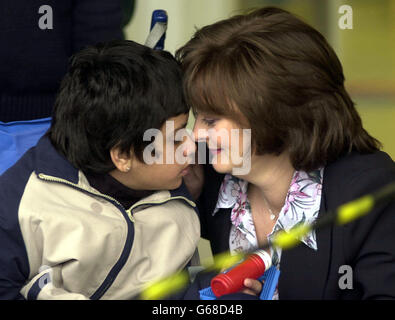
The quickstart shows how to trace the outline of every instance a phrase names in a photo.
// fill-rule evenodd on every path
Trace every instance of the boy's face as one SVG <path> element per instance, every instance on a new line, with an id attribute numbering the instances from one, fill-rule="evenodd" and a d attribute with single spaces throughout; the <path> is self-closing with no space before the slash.
<path id="1" fill-rule="evenodd" d="M 186 134 L 185 128 L 188 120 L 188 114 L 183 114 L 167 120 L 160 130 L 156 130 L 156 135 L 152 144 L 151 142 L 151 148 L 146 148 L 143 155 L 144 161 L 142 162 L 133 156 L 128 160 L 127 167 L 131 170 L 114 170 L 111 174 L 119 181 L 129 188 L 137 190 L 163 190 L 176 189 L 181 185 L 183 176 L 187 175 L 189 165 L 194 158 L 194 154 L 196 150 L 196 146 L 193 138 Z"/>

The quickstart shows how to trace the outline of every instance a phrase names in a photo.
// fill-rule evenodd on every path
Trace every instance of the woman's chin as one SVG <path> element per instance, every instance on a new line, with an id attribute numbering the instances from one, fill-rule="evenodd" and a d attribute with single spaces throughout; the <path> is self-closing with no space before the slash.
<path id="1" fill-rule="evenodd" d="M 230 173 L 232 172 L 233 166 L 229 164 L 218 164 L 213 163 L 212 165 L 215 171 L 217 171 L 219 173 L 224 173 L 222 174 Z"/>

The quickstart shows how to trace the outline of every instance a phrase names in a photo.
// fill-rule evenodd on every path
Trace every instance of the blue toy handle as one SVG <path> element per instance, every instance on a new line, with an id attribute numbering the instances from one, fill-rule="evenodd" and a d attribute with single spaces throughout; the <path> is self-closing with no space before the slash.
<path id="1" fill-rule="evenodd" d="M 260 300 L 272 300 L 275 290 L 276 289 L 280 272 L 275 266 L 271 266 L 258 280 L 262 281 L 263 279 L 264 283 L 262 290 L 260 294 Z"/>
<path id="2" fill-rule="evenodd" d="M 263 288 L 260 294 L 260 300 L 272 300 L 278 282 L 280 271 L 275 266 L 271 266 L 258 280 L 264 280 Z M 212 291 L 211 287 L 207 287 L 199 291 L 201 300 L 216 300 L 216 297 Z"/>
<path id="3" fill-rule="evenodd" d="M 167 24 L 168 20 L 168 16 L 166 11 L 161 9 L 159 10 L 154 10 L 152 14 L 151 24 L 150 29 L 151 30 L 153 29 L 156 23 L 160 23 Z M 166 33 L 163 34 L 163 35 L 157 43 L 154 48 L 156 50 L 163 50 L 164 48 L 164 44 L 166 36 Z"/>

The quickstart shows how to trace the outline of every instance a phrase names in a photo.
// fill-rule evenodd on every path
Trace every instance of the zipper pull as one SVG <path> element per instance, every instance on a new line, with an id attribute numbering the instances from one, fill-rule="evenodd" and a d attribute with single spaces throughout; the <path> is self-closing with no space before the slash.
<path id="1" fill-rule="evenodd" d="M 128 208 L 130 209 L 126 210 L 126 214 L 127 213 L 130 220 L 131 220 L 134 224 L 135 220 L 132 213 L 132 208 Z"/>

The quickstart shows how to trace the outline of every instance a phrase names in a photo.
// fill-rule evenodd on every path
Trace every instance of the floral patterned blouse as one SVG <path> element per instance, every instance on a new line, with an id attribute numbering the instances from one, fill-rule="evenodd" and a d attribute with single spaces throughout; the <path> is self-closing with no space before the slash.
<path id="1" fill-rule="evenodd" d="M 311 172 L 295 171 L 283 206 L 278 216 L 276 223 L 268 237 L 269 242 L 276 231 L 282 229 L 287 231 L 301 223 L 311 223 L 317 218 L 320 207 L 323 176 L 323 168 Z M 230 233 L 229 242 L 230 250 L 232 254 L 242 251 L 249 251 L 258 247 L 257 238 L 251 212 L 251 207 L 247 196 L 248 182 L 228 174 L 227 173 L 221 186 L 216 206 L 214 210 L 213 215 L 217 213 L 220 208 L 232 208 L 231 217 L 232 224 Z M 303 238 L 302 242 L 313 250 L 317 250 L 317 245 L 315 233 L 313 230 Z M 280 269 L 281 248 L 271 249 L 272 260 L 272 264 Z M 278 290 L 276 290 L 273 299 L 278 299 Z"/>

